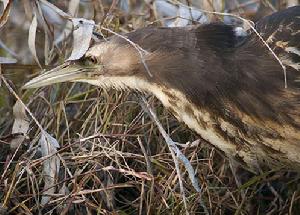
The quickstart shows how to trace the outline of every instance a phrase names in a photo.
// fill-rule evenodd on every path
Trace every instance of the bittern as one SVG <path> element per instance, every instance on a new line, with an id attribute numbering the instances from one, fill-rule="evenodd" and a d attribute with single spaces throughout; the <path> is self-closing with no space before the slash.
<path id="1" fill-rule="evenodd" d="M 221 150 L 228 156 L 236 159 L 251 168 L 256 168 L 263 165 L 274 166 L 280 165 L 296 168 L 300 167 L 300 114 L 298 105 L 300 100 L 299 82 L 300 56 L 300 7 L 296 6 L 273 14 L 264 18 L 257 22 L 255 28 L 257 32 L 250 30 L 247 36 L 242 37 L 236 34 L 234 27 L 220 23 L 171 28 L 163 27 L 147 27 L 119 36 L 113 36 L 102 42 L 92 45 L 83 57 L 77 61 L 68 62 L 33 79 L 26 84 L 24 88 L 34 88 L 67 81 L 76 82 L 84 82 L 106 88 L 126 89 L 153 94 L 179 120 L 198 133 L 202 138 Z"/>

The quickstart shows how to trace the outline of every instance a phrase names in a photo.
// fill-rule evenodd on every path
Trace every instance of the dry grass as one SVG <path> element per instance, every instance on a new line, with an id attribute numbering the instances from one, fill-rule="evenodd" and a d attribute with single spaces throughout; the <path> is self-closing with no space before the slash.
<path id="1" fill-rule="evenodd" d="M 27 105 L 35 117 L 45 130 L 58 140 L 60 147 L 56 153 L 43 158 L 38 147 L 41 132 L 31 118 L 30 128 L 25 141 L 14 150 L 10 150 L 10 142 L 17 134 L 10 134 L 13 123 L 12 106 L 15 102 L 15 97 L 8 92 L 3 82 L 0 91 L 0 162 L 0 214 L 152 214 L 182 214 L 186 213 L 180 192 L 178 178 L 170 152 L 156 126 L 138 103 L 137 95 L 124 92 L 106 91 L 90 85 L 66 83 L 40 89 L 24 91 L 19 88 L 39 69 L 35 65 L 10 67 L 5 66 L 2 72 L 16 92 Z M 300 199 L 299 174 L 282 170 L 266 170 L 256 175 L 241 169 L 227 159 L 217 150 L 203 141 L 193 146 L 181 147 L 182 151 L 192 164 L 202 187 L 202 194 L 196 193 L 183 166 L 181 168 L 188 205 L 187 211 L 191 214 L 203 214 L 203 209 L 200 204 L 201 197 L 210 214 L 296 214 L 300 209 Z M 106 27 L 118 32 L 127 31 L 154 21 L 153 12 L 149 6 L 142 4 L 144 14 L 135 12 L 128 15 L 108 4 L 101 5 L 99 2 L 93 5 L 88 2 L 81 5 L 79 13 L 84 14 L 84 7 L 94 7 L 99 13 L 95 18 L 97 23 L 102 21 Z M 32 58 L 28 51 L 27 39 L 29 18 L 24 19 L 24 23 L 18 26 L 11 18 L 1 30 L 0 38 L 19 55 L 21 62 L 32 64 Z M 178 123 L 174 117 L 167 112 L 155 98 L 149 98 L 149 102 L 155 109 L 164 127 L 169 133 L 172 139 L 181 143 L 197 140 L 198 136 L 183 125 Z M 56 155 L 60 161 L 59 174 L 55 177 L 54 192 L 50 194 L 50 201 L 45 205 L 41 205 L 41 199 L 47 192 L 44 188 L 45 179 L 43 169 L 43 162 Z M 67 39 L 55 49 L 50 65 L 60 64 L 70 50 L 70 39 Z M 42 56 L 44 48 L 43 28 L 40 27 L 36 43 L 38 56 Z M 22 3 L 16 6 L 16 13 L 24 13 Z M 66 3 L 56 4 L 64 10 Z M 111 12 L 114 16 L 109 16 L 101 10 Z M 45 58 L 41 57 L 39 61 L 43 62 Z M 0 49 L 0 53 L 7 53 Z"/>

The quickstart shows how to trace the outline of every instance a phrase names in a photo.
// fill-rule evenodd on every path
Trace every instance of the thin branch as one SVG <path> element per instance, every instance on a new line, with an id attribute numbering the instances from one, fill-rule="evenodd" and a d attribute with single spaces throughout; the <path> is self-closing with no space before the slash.
<path id="1" fill-rule="evenodd" d="M 189 214 L 187 210 L 187 202 L 186 198 L 180 170 L 179 165 L 178 159 L 183 163 L 188 173 L 190 179 L 194 188 L 200 195 L 200 203 L 205 213 L 205 214 L 209 214 L 207 209 L 201 197 L 201 189 L 198 182 L 197 178 L 195 176 L 195 172 L 190 162 L 186 157 L 179 149 L 176 145 L 177 143 L 173 141 L 164 129 L 158 118 L 146 100 L 143 96 L 140 96 L 140 100 L 142 101 L 142 106 L 149 114 L 157 126 L 159 130 L 166 142 L 170 151 L 175 164 L 176 171 L 177 173 L 181 192 L 184 204 L 186 210 L 186 214 Z"/>
<path id="2" fill-rule="evenodd" d="M 44 132 L 44 130 L 40 123 L 38 121 L 34 116 L 27 106 L 24 103 L 21 99 L 9 84 L 4 76 L 0 74 L 1 79 L 8 89 L 11 94 L 19 101 L 20 101 L 21 104 L 28 113 L 30 116 L 34 121 L 41 131 Z"/>

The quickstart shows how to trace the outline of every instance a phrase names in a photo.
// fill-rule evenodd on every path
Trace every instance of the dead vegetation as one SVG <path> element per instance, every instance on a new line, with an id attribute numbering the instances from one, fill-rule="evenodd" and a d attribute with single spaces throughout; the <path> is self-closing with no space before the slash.
<path id="1" fill-rule="evenodd" d="M 69 17 L 82 17 L 93 20 L 105 29 L 94 34 L 95 41 L 100 34 L 106 38 L 114 32 L 120 33 L 150 25 L 175 25 L 167 21 L 183 22 L 187 19 L 171 19 L 159 14 L 164 9 L 155 7 L 148 1 L 52 1 L 47 4 L 45 0 L 37 1 L 23 0 L 21 1 L 7 1 L 7 6 L 2 6 L 0 45 L 1 63 L 0 114 L 0 168 L 1 172 L 0 185 L 0 214 L 166 214 L 204 214 L 206 208 L 209 214 L 297 214 L 300 208 L 299 174 L 276 169 L 262 170 L 261 174 L 254 174 L 240 168 L 234 163 L 229 161 L 218 151 L 203 141 L 194 133 L 178 122 L 153 98 L 148 98 L 148 102 L 156 111 L 160 121 L 173 140 L 183 144 L 178 146 L 193 166 L 202 191 L 197 193 L 191 182 L 185 167 L 180 163 L 181 176 L 177 174 L 171 154 L 157 126 L 140 105 L 137 95 L 125 92 L 107 91 L 85 84 L 76 84 L 66 83 L 40 89 L 23 91 L 21 87 L 26 81 L 40 72 L 40 68 L 48 69 L 63 63 L 72 53 L 72 25 Z M 251 5 L 255 5 L 258 1 L 244 1 L 240 5 L 233 1 L 226 1 L 227 5 L 219 4 L 225 1 L 203 1 L 204 5 L 194 5 L 212 11 L 213 9 L 223 12 L 225 8 L 232 12 L 252 18 L 256 16 Z M 278 1 L 274 4 L 270 1 L 263 1 L 266 8 L 263 13 L 281 7 L 286 7 L 285 1 Z M 178 177 L 181 177 L 184 189 L 184 197 L 180 187 Z M 192 5 L 194 1 L 181 1 L 186 5 Z M 182 11 L 188 6 L 175 6 Z M 204 18 L 194 11 L 199 20 Z M 224 19 L 217 16 L 208 19 Z M 25 114 L 26 105 L 30 111 Z"/>

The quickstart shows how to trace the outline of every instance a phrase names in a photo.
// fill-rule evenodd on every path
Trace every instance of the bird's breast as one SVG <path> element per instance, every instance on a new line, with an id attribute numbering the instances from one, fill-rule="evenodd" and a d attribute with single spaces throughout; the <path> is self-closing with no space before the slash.
<path id="1" fill-rule="evenodd" d="M 185 95 L 176 89 L 170 89 L 163 86 L 156 85 L 150 85 L 147 89 L 156 96 L 162 103 L 165 107 L 169 109 L 178 120 L 184 122 L 188 127 L 196 132 L 205 140 L 223 151 L 229 157 L 236 158 L 249 168 L 256 169 L 260 166 L 265 165 L 272 166 L 282 165 L 282 163 L 295 162 L 300 168 L 300 147 L 298 147 L 300 136 L 294 136 L 291 134 L 297 134 L 296 130 L 290 126 L 280 125 L 270 121 L 260 122 L 255 121 L 251 117 L 244 114 L 239 115 L 233 120 L 229 120 L 221 116 L 217 116 L 214 112 L 203 107 L 199 107 L 189 101 Z"/>

